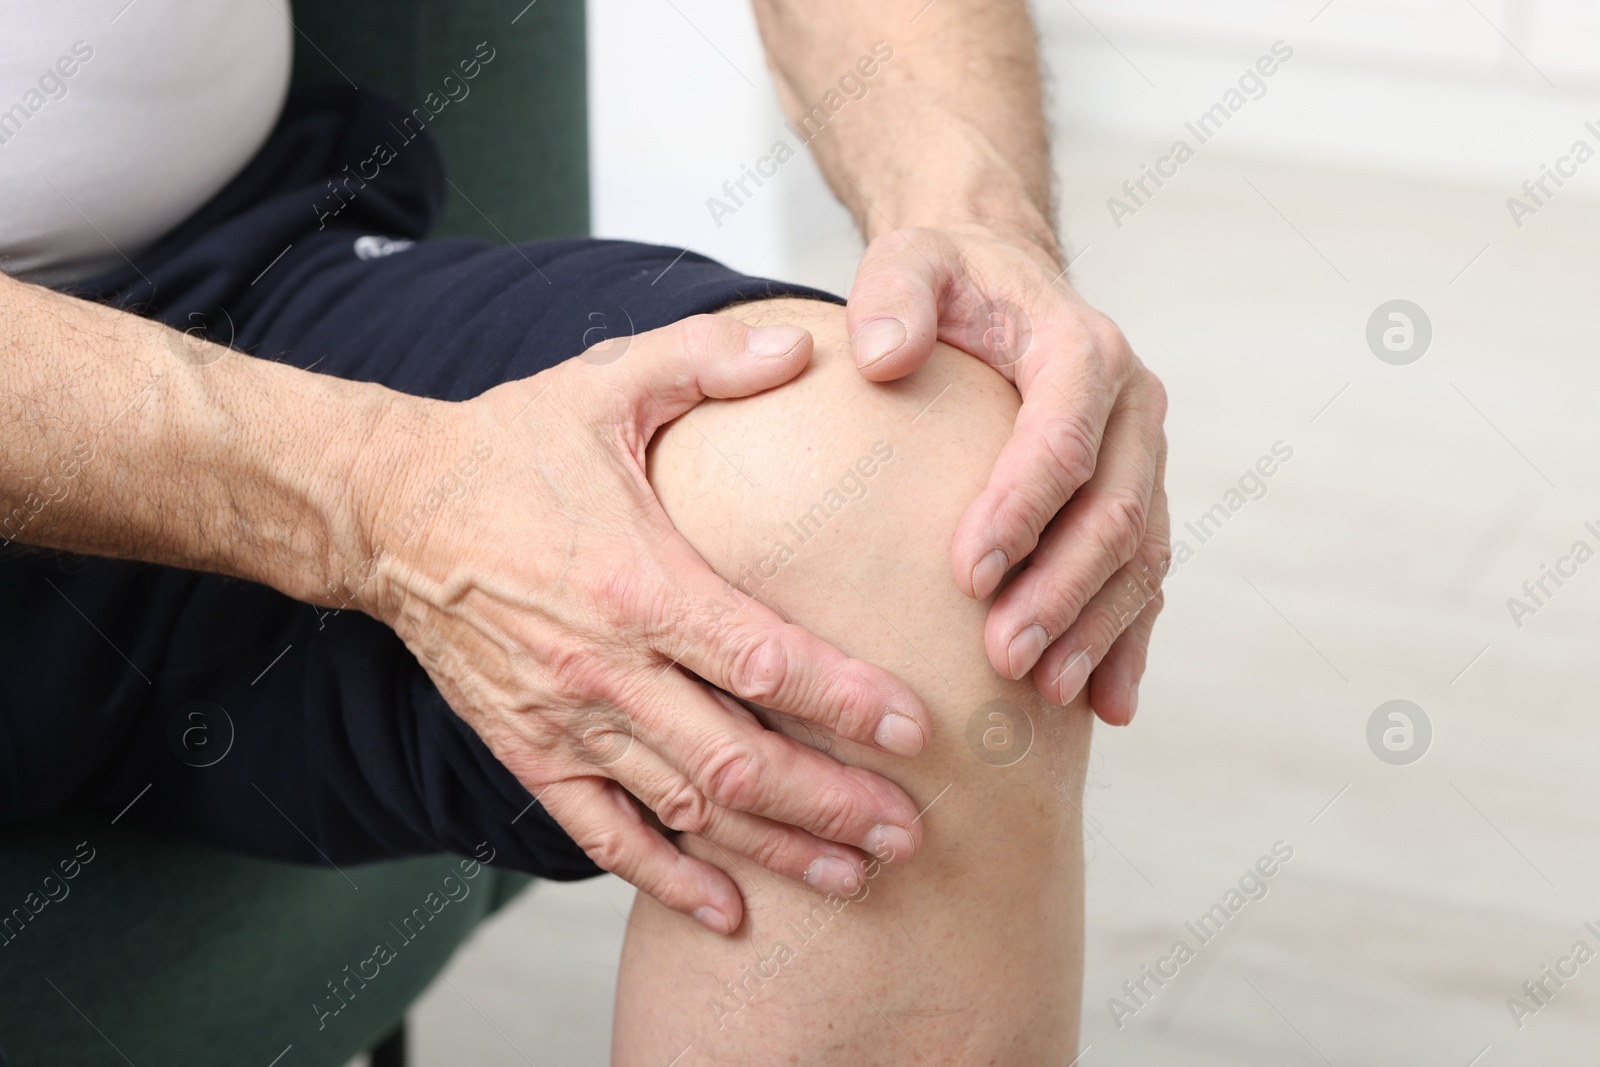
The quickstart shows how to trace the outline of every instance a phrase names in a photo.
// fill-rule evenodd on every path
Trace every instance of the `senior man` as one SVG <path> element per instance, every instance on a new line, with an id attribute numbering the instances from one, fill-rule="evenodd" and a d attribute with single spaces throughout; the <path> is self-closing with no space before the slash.
<path id="1" fill-rule="evenodd" d="M 24 92 L 0 147 L 0 399 L 0 608 L 9 683 L 0 700 L 0 820 L 125 802 L 139 783 L 155 783 L 131 820 L 259 855 L 332 864 L 450 849 L 559 879 L 612 870 L 641 888 L 619 985 L 616 1061 L 653 1064 L 698 1041 L 707 1062 L 900 1060 L 922 1044 L 990 1062 L 1038 1063 L 1075 1041 L 1081 942 L 1081 842 L 1075 813 L 1091 709 L 1112 724 L 1131 720 L 1167 558 L 1162 390 L 1113 326 L 1068 287 L 1053 224 L 1035 37 L 1023 3 L 759 2 L 755 8 L 781 100 L 868 242 L 848 299 L 742 275 L 693 254 L 614 241 L 557 241 L 511 247 L 422 239 L 443 197 L 441 166 L 415 111 L 347 85 L 284 93 L 293 36 L 275 4 L 142 0 L 127 43 L 92 43 L 79 28 L 122 5 L 78 0 L 10 15 L 0 72 Z M 188 701 L 215 702 L 237 721 L 239 755 L 199 775 L 169 757 L 167 711 Z M 864 57 L 876 57 L 871 105 L 812 111 Z M 584 323 L 619 308 L 644 332 L 588 347 Z M 175 96 L 173 74 L 205 68 L 226 77 Z M 155 132 L 205 131 L 173 154 Z"/>

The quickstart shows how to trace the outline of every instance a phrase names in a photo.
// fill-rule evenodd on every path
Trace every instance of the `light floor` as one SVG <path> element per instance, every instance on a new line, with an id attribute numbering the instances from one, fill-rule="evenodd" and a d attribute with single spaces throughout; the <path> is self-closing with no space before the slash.
<path id="1" fill-rule="evenodd" d="M 1090 790 L 1089 908 L 1083 1065 L 1592 1065 L 1600 1054 L 1600 959 L 1590 963 L 1519 1031 L 1505 1003 L 1531 978 L 1600 926 L 1600 625 L 1600 559 L 1587 564 L 1517 628 L 1505 601 L 1580 538 L 1600 551 L 1600 482 L 1595 478 L 1600 207 L 1572 193 L 1515 230 L 1499 190 L 1413 184 L 1201 154 L 1118 231 L 1103 204 L 1140 161 L 1138 149 L 1079 141 L 1061 159 L 1080 289 L 1117 320 L 1172 393 L 1170 488 L 1177 535 L 1197 551 L 1173 578 L 1138 718 L 1131 729 L 1096 734 Z M 632 890 L 609 880 L 573 887 L 543 885 L 483 930 L 413 1013 L 419 1064 L 605 1064 L 615 965 Z M 1177 939 L 1279 840 L 1294 850 L 1262 901 L 1250 904 L 1119 1031 L 1106 1002 Z M 1434 324 L 1431 350 L 1408 367 L 1380 363 L 1364 340 L 1369 313 L 1394 297 L 1417 302 Z M 1432 721 L 1431 750 L 1410 767 L 1381 763 L 1365 740 L 1369 715 L 1392 698 L 1414 701 Z M 1294 455 L 1204 546 L 1184 530 L 1280 440 Z"/>

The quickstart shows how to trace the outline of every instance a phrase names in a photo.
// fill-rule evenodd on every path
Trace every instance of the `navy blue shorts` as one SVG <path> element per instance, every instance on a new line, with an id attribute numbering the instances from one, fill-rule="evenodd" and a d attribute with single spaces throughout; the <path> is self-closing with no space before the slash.
<path id="1" fill-rule="evenodd" d="M 28 820 L 66 809 L 124 810 L 124 820 L 253 855 L 314 864 L 353 863 L 445 851 L 472 856 L 486 842 L 502 865 L 557 880 L 588 877 L 598 870 L 450 708 L 394 633 L 365 615 L 314 608 L 256 584 L 172 568 L 66 555 L 6 544 L 0 560 L 0 823 Z M 401 107 L 372 92 L 321 86 L 295 92 L 267 146 L 228 188 L 133 265 L 69 290 L 197 332 L 257 356 L 434 398 L 463 399 L 566 360 L 603 337 L 644 330 L 751 299 L 795 295 L 838 301 L 826 293 L 745 276 L 682 249 L 583 238 L 503 247 L 472 240 L 423 240 L 443 201 L 444 174 L 436 149 L 419 138 L 332 216 L 328 179 L 367 157 Z"/>

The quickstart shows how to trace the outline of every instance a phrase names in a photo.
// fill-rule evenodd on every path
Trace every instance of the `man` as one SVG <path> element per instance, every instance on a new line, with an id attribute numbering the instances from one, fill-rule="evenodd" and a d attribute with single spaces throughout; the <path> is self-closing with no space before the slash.
<path id="1" fill-rule="evenodd" d="M 645 1062 L 690 1032 L 646 1004 L 686 997 L 699 1021 L 771 1042 L 777 1031 L 751 1021 L 763 984 L 840 947 L 774 949 L 789 901 L 850 901 L 841 923 L 874 933 L 889 913 L 862 890 L 887 885 L 959 973 L 942 986 L 903 981 L 904 954 L 849 956 L 869 1003 L 891 988 L 968 1005 L 1011 963 L 1039 978 L 1029 993 L 932 1039 L 1021 1063 L 1074 1033 L 1080 863 L 1070 808 L 1086 743 L 1084 707 L 1117 724 L 1131 719 L 1166 556 L 1161 390 L 1110 323 L 1068 289 L 1053 228 L 1035 41 L 1021 4 L 757 4 L 781 99 L 795 119 L 881 41 L 895 53 L 875 78 L 872 108 L 843 109 L 811 146 L 869 242 L 843 315 L 819 293 L 746 278 L 690 255 L 649 292 L 633 280 L 668 265 L 672 253 L 611 242 L 557 242 L 506 249 L 420 238 L 437 205 L 439 179 L 425 140 L 410 144 L 331 220 L 305 210 L 404 109 L 346 90 L 297 93 L 279 117 L 290 37 L 249 5 L 145 0 L 125 16 L 86 2 L 29 14 L 1 69 L 50 77 L 0 150 L 0 254 L 18 279 L 0 279 L 5 348 L 0 488 L 8 541 L 104 558 L 77 565 L 21 548 L 3 554 L 6 655 L 27 669 L 0 707 L 7 820 L 129 796 L 132 782 L 157 781 L 137 818 L 234 848 L 329 863 L 496 842 L 501 861 L 553 878 L 613 870 L 714 936 L 643 909 L 624 971 L 617 1057 Z M 158 759 L 170 705 L 213 700 L 240 719 L 241 756 L 202 780 Z M 783 1017 L 784 1047 L 825 1063 L 829 1047 L 889 1056 L 881 1028 L 847 1027 L 830 1046 L 806 1000 Z M 652 331 L 571 360 L 571 316 L 611 301 Z M 195 72 L 203 57 L 215 78 L 201 94 L 146 93 L 146 108 L 111 110 L 84 75 L 111 70 L 122 95 Z M 1001 784 L 962 731 L 978 723 L 1039 732 Z M 937 833 L 945 853 L 1030 813 L 1003 851 L 976 847 L 885 875 Z M 718 1007 L 662 970 L 694 957 L 731 968 Z M 72 27 L 89 13 L 143 27 L 138 45 L 93 44 Z M 711 462 L 730 440 L 757 459 L 733 478 L 766 491 L 740 501 Z M 775 562 L 769 529 L 822 499 L 825 513 Z M 217 130 L 176 153 L 158 142 L 174 128 Z M 251 790 L 268 795 L 285 819 L 254 821 Z M 908 427 L 868 441 L 852 437 L 882 418 Z M 879 565 L 851 576 L 849 545 Z M 818 932 L 844 908 L 797 923 Z M 774 457 L 775 441 L 815 462 Z M 960 930 L 988 932 L 960 950 Z"/>

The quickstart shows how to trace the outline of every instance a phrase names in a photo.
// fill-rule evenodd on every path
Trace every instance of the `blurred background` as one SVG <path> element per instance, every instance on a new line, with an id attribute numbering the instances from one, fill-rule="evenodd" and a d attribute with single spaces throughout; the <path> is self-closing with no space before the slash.
<path id="1" fill-rule="evenodd" d="M 1600 161 L 1590 162 L 1534 206 L 1521 189 L 1583 141 L 1600 150 L 1600 2 L 1569 0 L 1054 0 L 1036 7 L 1051 84 L 1062 221 L 1078 289 L 1116 320 L 1171 391 L 1169 488 L 1175 535 L 1193 552 L 1172 578 L 1136 723 L 1096 734 L 1088 799 L 1088 937 L 1082 1050 L 1063 1050 L 1061 1064 L 1108 1065 L 1593 1064 L 1600 1032 L 1600 960 L 1583 967 L 1536 1013 L 1515 1018 L 1507 1002 L 1600 926 L 1600 720 L 1595 716 L 1600 562 L 1589 562 L 1532 601 L 1522 589 L 1582 541 L 1600 551 L 1595 305 L 1600 288 Z M 860 244 L 807 157 L 793 162 L 718 229 L 704 203 L 782 131 L 749 10 L 708 0 L 590 0 L 592 154 L 597 233 L 691 247 L 743 269 L 847 291 Z M 577 886 L 540 886 L 482 929 L 412 1015 L 420 1064 L 605 1064 L 613 986 L 631 888 L 611 879 Z M 1279 841 L 1294 853 L 1267 888 L 1136 1014 L 1115 1020 L 1107 1002 L 1169 947 Z M 1293 56 L 1202 146 L 1187 129 L 1279 41 Z M 1140 204 L 1121 190 L 1182 137 L 1196 153 Z M 1272 449 L 1291 450 L 1258 498 L 1229 509 L 1229 490 Z M 1509 196 L 1538 208 L 1513 218 Z M 1199 523 L 1220 502 L 1228 517 Z"/>

